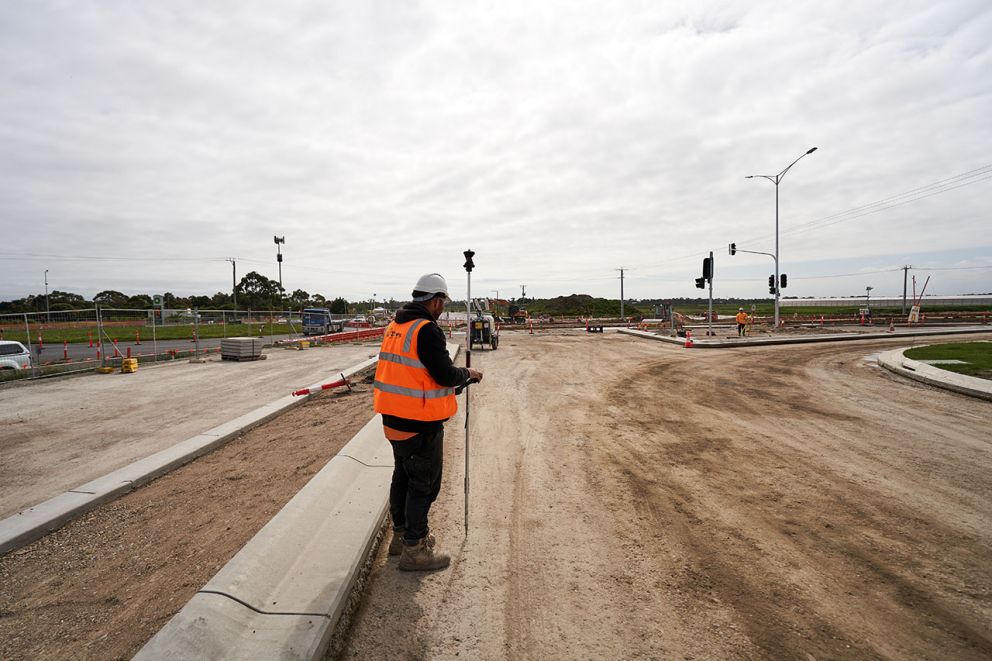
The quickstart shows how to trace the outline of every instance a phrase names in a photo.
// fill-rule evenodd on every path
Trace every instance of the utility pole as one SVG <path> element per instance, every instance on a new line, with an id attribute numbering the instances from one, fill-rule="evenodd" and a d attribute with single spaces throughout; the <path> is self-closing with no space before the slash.
<path id="1" fill-rule="evenodd" d="M 50 271 L 46 268 L 44 272 L 45 290 L 46 314 L 46 318 L 49 323 L 50 321 L 50 316 L 49 297 L 48 290 L 47 273 Z"/>
<path id="2" fill-rule="evenodd" d="M 526 293 L 525 289 L 526 285 L 525 284 L 521 284 L 521 299 L 525 299 Z"/>
<path id="3" fill-rule="evenodd" d="M 903 267 L 904 273 L 904 287 L 902 305 L 902 314 L 905 315 L 907 311 L 906 305 L 907 293 L 907 286 L 908 270 L 912 268 L 911 265 L 906 265 Z"/>
<path id="4" fill-rule="evenodd" d="M 620 272 L 620 286 L 621 290 L 620 305 L 620 316 L 622 320 L 624 317 L 624 271 L 627 270 L 625 267 L 616 269 Z"/>
<path id="5" fill-rule="evenodd" d="M 229 261 L 232 265 L 232 292 L 234 311 L 237 312 L 237 297 L 236 290 L 237 286 L 236 273 L 236 262 L 234 258 L 229 258 L 225 261 Z"/>

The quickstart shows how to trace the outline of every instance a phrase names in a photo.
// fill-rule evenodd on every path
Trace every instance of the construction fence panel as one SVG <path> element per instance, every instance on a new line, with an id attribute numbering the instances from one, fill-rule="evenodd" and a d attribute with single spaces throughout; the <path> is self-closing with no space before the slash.
<path id="1" fill-rule="evenodd" d="M 222 338 L 240 336 L 262 337 L 271 342 L 301 336 L 302 327 L 300 311 L 272 310 L 247 310 L 141 309 L 97 308 L 46 312 L 0 314 L 0 339 L 19 341 L 32 352 L 31 370 L 0 370 L 0 380 L 45 375 L 58 372 L 84 371 L 99 367 L 119 367 L 123 359 L 133 357 L 144 363 L 171 360 L 217 352 Z"/>

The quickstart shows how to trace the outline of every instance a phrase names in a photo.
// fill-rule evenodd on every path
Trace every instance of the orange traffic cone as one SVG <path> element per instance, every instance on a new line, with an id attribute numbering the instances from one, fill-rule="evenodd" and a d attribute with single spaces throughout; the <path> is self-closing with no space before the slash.
<path id="1" fill-rule="evenodd" d="M 534 333 L 533 328 L 533 324 L 532 320 L 529 320 L 529 333 L 532 334 Z"/>
<path id="2" fill-rule="evenodd" d="M 894 320 L 890 319 L 890 323 L 889 327 L 888 332 L 893 332 L 895 331 L 894 326 Z"/>
<path id="3" fill-rule="evenodd" d="M 693 347 L 693 343 L 692 339 L 691 330 L 686 330 L 686 339 L 685 343 L 684 348 L 691 348 Z"/>

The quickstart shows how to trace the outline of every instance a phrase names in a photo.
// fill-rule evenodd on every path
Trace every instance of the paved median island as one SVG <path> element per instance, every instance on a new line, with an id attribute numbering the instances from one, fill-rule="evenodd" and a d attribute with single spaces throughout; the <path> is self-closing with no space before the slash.
<path id="1" fill-rule="evenodd" d="M 134 658 L 139 659 L 172 659 L 199 658 L 222 659 L 315 659 L 324 654 L 366 562 L 378 540 L 386 516 L 392 465 L 391 449 L 383 437 L 380 416 L 375 416 L 287 505 L 164 626 Z M 459 345 L 448 344 L 449 354 L 457 356 Z"/>
<path id="2" fill-rule="evenodd" d="M 903 353 L 911 347 L 905 347 L 883 353 L 878 358 L 878 362 L 889 371 L 926 384 L 978 398 L 992 401 L 992 381 L 976 377 L 955 373 L 929 365 L 923 362 L 906 358 Z"/>

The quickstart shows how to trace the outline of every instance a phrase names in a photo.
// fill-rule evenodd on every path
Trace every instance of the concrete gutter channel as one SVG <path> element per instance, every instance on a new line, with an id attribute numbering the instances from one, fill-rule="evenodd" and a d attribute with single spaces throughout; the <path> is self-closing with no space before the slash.
<path id="1" fill-rule="evenodd" d="M 727 348 L 789 344 L 866 340 L 949 335 L 977 333 L 992 333 L 990 326 L 974 326 L 963 328 L 927 329 L 856 334 L 829 334 L 810 336 L 792 336 L 737 339 L 739 338 L 721 339 L 693 338 L 693 348 Z M 685 338 L 658 335 L 652 332 L 621 328 L 618 332 L 643 338 L 684 346 Z"/>
<path id="2" fill-rule="evenodd" d="M 322 659 L 368 566 L 369 557 L 379 541 L 387 511 L 389 488 L 393 466 L 391 449 L 383 437 L 380 416 L 376 415 L 272 518 L 133 658 L 138 659 Z M 454 360 L 460 347 L 449 342 L 448 351 Z"/>

